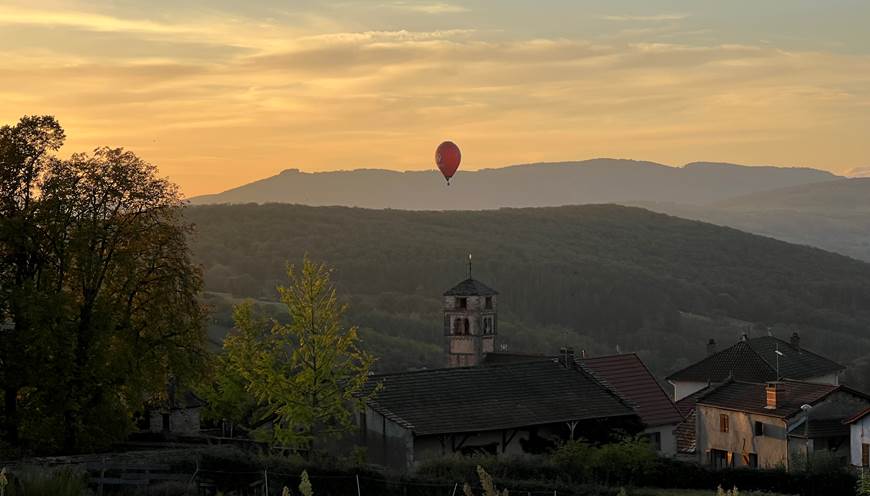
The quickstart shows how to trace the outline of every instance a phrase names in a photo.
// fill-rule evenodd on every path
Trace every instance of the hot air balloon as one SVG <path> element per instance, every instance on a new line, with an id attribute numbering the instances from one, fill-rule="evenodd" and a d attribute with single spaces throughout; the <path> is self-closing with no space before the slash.
<path id="1" fill-rule="evenodd" d="M 435 159 L 436 164 L 444 176 L 449 186 L 450 180 L 452 178 L 459 166 L 461 161 L 461 153 L 457 145 L 450 141 L 445 141 L 438 146 L 436 150 Z"/>

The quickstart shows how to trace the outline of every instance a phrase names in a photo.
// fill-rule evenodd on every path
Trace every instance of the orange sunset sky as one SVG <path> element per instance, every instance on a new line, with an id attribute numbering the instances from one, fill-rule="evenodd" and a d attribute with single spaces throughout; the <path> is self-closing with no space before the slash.
<path id="1" fill-rule="evenodd" d="M 262 1 L 2 0 L 0 10 L 0 124 L 14 123 L 23 114 L 55 114 L 69 135 L 63 155 L 103 145 L 128 147 L 156 165 L 189 195 L 217 192 L 291 168 L 315 171 L 369 167 L 403 170 L 431 168 L 436 143 L 451 138 L 463 148 L 463 168 L 473 169 L 527 162 L 612 157 L 652 160 L 672 165 L 701 160 L 816 167 L 839 173 L 870 165 L 870 40 L 870 2 L 853 0 L 790 0 L 707 2 L 670 0 L 594 1 L 354 1 Z"/>

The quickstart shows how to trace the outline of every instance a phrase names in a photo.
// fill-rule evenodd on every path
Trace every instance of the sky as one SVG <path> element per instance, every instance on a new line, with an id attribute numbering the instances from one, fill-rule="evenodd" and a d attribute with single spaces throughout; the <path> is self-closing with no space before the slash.
<path id="1" fill-rule="evenodd" d="M 448 138 L 463 149 L 463 169 L 475 169 L 539 161 L 579 160 L 598 157 L 631 158 L 680 166 L 693 160 L 813 167 L 843 174 L 870 165 L 870 3 L 865 0 L 537 0 L 336 0 L 313 1 L 149 0 L 0 0 L 0 124 L 11 124 L 28 114 L 55 114 L 69 135 L 62 155 L 106 145 L 126 147 L 154 164 L 189 196 L 217 192 L 292 168 L 310 171 L 368 168 L 415 170 L 432 168 L 435 146 Z"/>

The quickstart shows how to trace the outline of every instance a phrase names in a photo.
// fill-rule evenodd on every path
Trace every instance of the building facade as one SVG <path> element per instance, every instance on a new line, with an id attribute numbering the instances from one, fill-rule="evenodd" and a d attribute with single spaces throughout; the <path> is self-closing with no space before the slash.
<path id="1" fill-rule="evenodd" d="M 870 407 L 856 415 L 846 421 L 846 425 L 848 425 L 850 430 L 850 442 L 849 457 L 851 465 L 865 469 L 870 469 Z"/>
<path id="2" fill-rule="evenodd" d="M 794 466 L 804 467 L 803 463 L 818 451 L 839 459 L 846 465 L 849 449 L 849 431 L 843 421 L 870 406 L 870 397 L 845 387 L 796 381 L 780 381 L 761 384 L 729 380 L 699 397 L 694 407 L 698 462 L 717 468 L 737 467 L 790 469 Z"/>

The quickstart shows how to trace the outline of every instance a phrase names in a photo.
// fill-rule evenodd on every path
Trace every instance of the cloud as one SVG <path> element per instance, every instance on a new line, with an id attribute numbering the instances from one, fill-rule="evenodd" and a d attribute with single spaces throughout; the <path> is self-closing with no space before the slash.
<path id="1" fill-rule="evenodd" d="M 13 38 L 0 45 L 0 123 L 12 122 L 23 114 L 55 113 L 71 136 L 66 151 L 80 151 L 104 144 L 126 146 L 142 153 L 173 178 L 196 177 L 183 186 L 188 194 L 207 193 L 261 177 L 295 164 L 309 170 L 373 166 L 403 169 L 429 167 L 431 144 L 446 136 L 461 139 L 470 167 L 597 156 L 626 156 L 677 164 L 703 159 L 774 163 L 826 164 L 844 169 L 866 164 L 864 139 L 870 127 L 870 113 L 855 110 L 870 107 L 870 56 L 819 51 L 784 51 L 771 44 L 758 46 L 591 39 L 490 37 L 475 30 L 375 30 L 323 27 L 309 29 L 241 18 L 191 22 L 130 21 L 100 14 L 57 14 L 44 20 L 29 14 L 16 20 L 10 9 L 0 8 L 0 24 L 26 26 L 52 25 L 67 29 L 55 38 L 65 49 L 45 43 L 36 50 L 19 50 Z M 176 47 L 202 39 L 219 46 L 246 46 L 245 50 L 212 50 L 199 57 L 182 56 L 144 44 L 128 57 L 100 55 L 99 44 L 124 46 L 134 34 Z M 75 47 L 82 30 L 101 33 L 86 52 Z"/>
<path id="2" fill-rule="evenodd" d="M 469 9 L 460 5 L 444 3 L 422 3 L 400 2 L 394 2 L 388 6 L 401 10 L 427 14 L 444 14 L 469 12 Z"/>
<path id="3" fill-rule="evenodd" d="M 683 14 L 678 13 L 674 14 L 664 14 L 640 16 L 608 15 L 599 16 L 600 19 L 605 20 L 619 22 L 656 22 L 675 21 L 685 19 L 690 16 L 687 14 Z"/>

